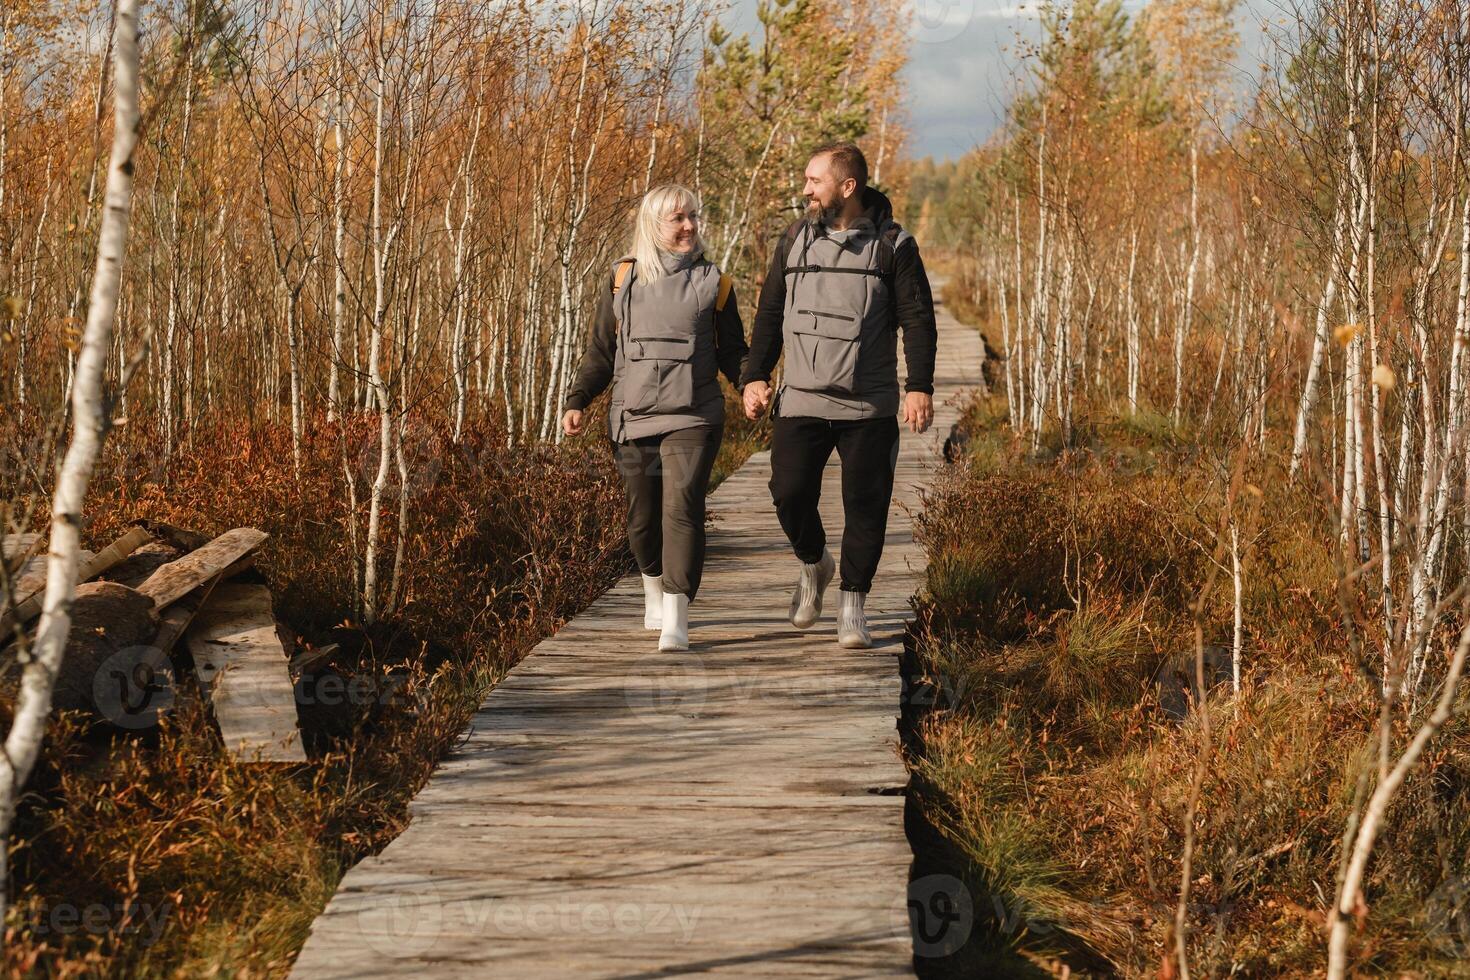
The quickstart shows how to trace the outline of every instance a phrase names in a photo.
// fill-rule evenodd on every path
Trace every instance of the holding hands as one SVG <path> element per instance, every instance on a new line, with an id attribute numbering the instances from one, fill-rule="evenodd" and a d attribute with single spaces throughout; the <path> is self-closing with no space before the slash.
<path id="1" fill-rule="evenodd" d="M 771 398 L 771 389 L 769 383 L 765 381 L 752 381 L 744 386 L 742 394 L 744 411 L 747 418 L 751 420 L 757 420 L 765 413 Z"/>
<path id="2" fill-rule="evenodd" d="M 932 395 L 923 392 L 911 391 L 905 395 L 901 421 L 917 434 L 923 434 L 932 423 L 934 414 Z M 765 414 L 771 399 L 771 389 L 769 383 L 764 381 L 753 381 L 744 386 L 742 396 L 743 406 L 746 417 L 751 420 L 757 420 Z"/>

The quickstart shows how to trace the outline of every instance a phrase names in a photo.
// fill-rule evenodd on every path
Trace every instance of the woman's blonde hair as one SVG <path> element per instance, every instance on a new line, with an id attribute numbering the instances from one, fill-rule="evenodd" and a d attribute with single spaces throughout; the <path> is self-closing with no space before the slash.
<path id="1" fill-rule="evenodd" d="M 632 246 L 629 252 L 637 263 L 637 276 L 644 281 L 657 280 L 666 274 L 659 256 L 659 250 L 669 251 L 662 233 L 662 224 L 668 215 L 680 207 L 696 214 L 700 206 L 699 198 L 683 185 L 666 184 L 652 188 L 643 197 L 636 215 Z M 704 251 L 704 244 L 696 225 L 692 254 L 697 259 Z"/>

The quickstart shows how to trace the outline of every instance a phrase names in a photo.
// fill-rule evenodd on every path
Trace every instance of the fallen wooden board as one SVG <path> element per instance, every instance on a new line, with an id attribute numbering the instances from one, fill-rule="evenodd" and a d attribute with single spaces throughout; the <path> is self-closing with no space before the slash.
<path id="1" fill-rule="evenodd" d="M 32 556 L 40 541 L 41 535 L 36 532 L 26 532 L 18 534 L 6 534 L 0 537 L 0 558 L 5 564 L 7 568 L 13 569 L 19 566 Z"/>
<path id="2" fill-rule="evenodd" d="M 223 583 L 215 587 L 205 606 L 197 612 L 184 637 L 202 688 L 211 698 L 224 741 L 231 752 L 252 762 L 306 762 L 297 723 L 294 689 L 288 673 L 286 656 L 277 634 L 269 589 L 263 585 Z"/>
<path id="3" fill-rule="evenodd" d="M 253 557 L 248 555 L 164 610 L 160 615 L 160 626 L 153 645 L 164 654 L 168 654 L 187 629 L 200 608 L 206 603 L 216 585 L 251 567 L 253 563 Z"/>
<path id="4" fill-rule="evenodd" d="M 0 634 L 7 632 L 17 622 L 24 623 L 38 615 L 41 611 L 47 577 L 48 557 L 40 554 L 27 565 L 14 591 L 17 600 L 14 613 L 0 615 Z M 84 551 L 80 553 L 77 584 L 88 582 L 125 560 L 134 551 L 153 538 L 144 528 L 134 527 L 96 554 Z"/>
<path id="5" fill-rule="evenodd" d="M 252 528 L 237 528 L 217 537 L 205 546 L 159 568 L 146 580 L 137 587 L 140 592 L 151 597 L 159 608 L 168 606 L 218 575 L 230 566 L 257 549 L 270 535 Z"/>
<path id="6" fill-rule="evenodd" d="M 144 544 L 152 540 L 152 535 L 143 527 L 133 527 L 96 555 L 86 566 L 86 574 L 88 578 L 97 576 L 121 563 L 125 558 Z"/>
<path id="7" fill-rule="evenodd" d="M 47 577 L 47 569 L 49 562 L 49 554 L 40 554 L 31 557 L 14 573 L 13 594 L 24 599 L 43 591 Z M 87 565 L 96 555 L 92 552 L 84 549 L 79 554 L 79 584 L 84 581 L 82 577 Z"/>

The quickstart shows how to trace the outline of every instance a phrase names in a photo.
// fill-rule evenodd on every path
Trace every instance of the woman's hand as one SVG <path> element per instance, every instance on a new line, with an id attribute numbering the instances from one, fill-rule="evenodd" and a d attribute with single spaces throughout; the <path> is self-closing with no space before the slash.
<path id="1" fill-rule="evenodd" d="M 562 420 L 563 432 L 570 437 L 578 435 L 583 431 L 584 425 L 583 414 L 582 410 L 569 409 L 564 414 Z"/>

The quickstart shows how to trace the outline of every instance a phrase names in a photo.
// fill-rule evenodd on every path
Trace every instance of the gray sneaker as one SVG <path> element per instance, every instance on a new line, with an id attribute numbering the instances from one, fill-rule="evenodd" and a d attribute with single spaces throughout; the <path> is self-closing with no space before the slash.
<path id="1" fill-rule="evenodd" d="M 866 649 L 872 646 L 871 636 L 867 625 L 864 607 L 866 593 L 842 591 L 840 595 L 838 623 L 838 642 L 843 649 Z"/>
<path id="2" fill-rule="evenodd" d="M 792 624 L 800 629 L 807 629 L 816 623 L 820 617 L 823 604 L 823 594 L 834 576 L 836 568 L 835 562 L 830 553 L 824 550 L 822 557 L 817 563 L 803 563 L 798 582 L 791 603 L 789 617 Z"/>

